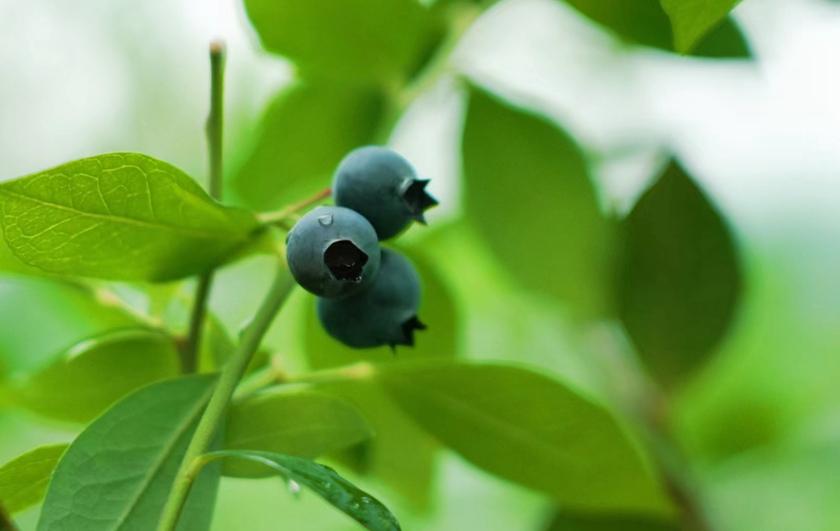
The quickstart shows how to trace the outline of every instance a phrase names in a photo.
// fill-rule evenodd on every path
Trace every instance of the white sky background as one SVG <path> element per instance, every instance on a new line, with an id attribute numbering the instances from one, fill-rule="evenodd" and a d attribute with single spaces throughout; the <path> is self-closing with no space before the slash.
<path id="1" fill-rule="evenodd" d="M 736 12 L 757 55 L 758 63 L 697 61 L 651 51 L 628 52 L 580 20 L 575 13 L 555 0 L 509 0 L 496 7 L 475 26 L 456 56 L 459 67 L 519 101 L 538 105 L 556 117 L 598 156 L 607 156 L 598 169 L 610 199 L 624 205 L 640 188 L 660 154 L 674 148 L 744 234 L 799 238 L 804 231 L 827 243 L 840 235 L 840 5 L 826 0 L 745 0 Z M 201 129 L 207 105 L 206 42 L 219 35 L 229 42 L 228 98 L 230 115 L 229 139 L 250 127 L 266 99 L 290 75 L 284 63 L 259 51 L 235 0 L 152 0 L 130 3 L 107 0 L 0 0 L 0 179 L 8 179 L 75 158 L 112 150 L 145 151 L 201 176 L 204 165 L 204 141 Z M 426 97 L 400 128 L 394 140 L 434 182 L 435 191 L 452 205 L 457 194 L 457 162 L 451 154 L 459 126 L 458 101 L 445 87 Z"/>

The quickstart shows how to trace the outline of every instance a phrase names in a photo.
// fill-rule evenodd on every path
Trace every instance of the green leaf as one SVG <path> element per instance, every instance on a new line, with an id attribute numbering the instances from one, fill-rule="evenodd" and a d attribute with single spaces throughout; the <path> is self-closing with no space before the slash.
<path id="1" fill-rule="evenodd" d="M 39 447 L 20 456 L 0 467 L 0 505 L 12 514 L 26 509 L 39 503 L 43 498 L 56 465 L 68 446 L 67 444 L 55 444 Z"/>
<path id="2" fill-rule="evenodd" d="M 728 14 L 741 0 L 661 0 L 662 6 L 670 18 L 673 29 L 675 45 L 676 50 L 681 53 L 689 53 L 705 35 L 727 17 Z"/>
<path id="3" fill-rule="evenodd" d="M 135 317 L 100 297 L 92 288 L 55 279 L 10 276 L 0 278 L 0 323 L 15 323 L 15 326 L 0 326 L 0 367 L 4 368 L 6 378 L 22 378 L 40 370 L 77 343 L 116 330 L 141 326 Z"/>
<path id="4" fill-rule="evenodd" d="M 373 435 L 371 428 L 355 407 L 343 400 L 323 394 L 307 393 L 268 392 L 260 394 L 233 405 L 228 415 L 224 440 L 226 449 L 256 450 L 286 454 L 308 458 L 316 458 L 365 441 Z M 232 460 L 225 462 L 224 475 L 243 477 L 260 477 L 268 474 L 264 467 Z"/>
<path id="5" fill-rule="evenodd" d="M 602 311 L 606 303 L 605 287 L 608 277 L 608 250 L 612 240 L 610 227 L 600 211 L 595 191 L 581 149 L 568 134 L 542 117 L 515 108 L 480 89 L 473 87 L 470 94 L 463 139 L 463 169 L 466 189 L 464 194 L 466 213 L 502 264 L 515 279 L 531 290 L 556 296 L 584 315 Z"/>
<path id="6" fill-rule="evenodd" d="M 435 457 L 438 449 L 434 441 L 398 408 L 380 386 L 369 382 L 363 385 L 353 382 L 320 386 L 320 390 L 342 397 L 357 407 L 373 429 L 375 436 L 369 441 L 343 454 L 344 460 L 358 472 L 373 475 L 420 508 L 428 505 L 434 474 Z M 400 348 L 397 355 L 400 360 L 439 358 L 454 358 L 457 353 L 461 325 L 450 289 L 418 248 L 403 249 L 417 268 L 421 278 L 423 291 L 419 316 L 429 328 L 416 336 L 415 348 Z M 312 369 L 324 369 L 347 365 L 361 360 L 377 363 L 392 361 L 392 355 L 388 349 L 358 350 L 346 347 L 329 337 L 316 318 L 314 300 L 310 298 L 305 306 L 305 346 L 307 358 Z M 411 455 L 411 459 L 405 459 L 406 454 Z"/>
<path id="7" fill-rule="evenodd" d="M 17 404 L 43 415 L 60 420 L 83 423 L 92 420 L 119 399 L 144 385 L 178 375 L 180 370 L 180 359 L 172 339 L 162 333 L 139 329 L 118 331 L 85 341 L 75 346 L 47 367 L 15 386 L 12 395 Z"/>
<path id="8" fill-rule="evenodd" d="M 150 385 L 126 397 L 87 427 L 71 445 L 57 467 L 46 498 L 38 525 L 38 531 L 81 529 L 88 531 L 147 531 L 155 528 L 184 453 L 216 382 L 216 376 L 201 375 L 184 377 Z M 212 514 L 218 467 L 203 472 L 194 486 L 179 525 L 181 531 L 207 529 Z"/>
<path id="9" fill-rule="evenodd" d="M 223 207 L 212 201 L 196 183 L 181 171 L 168 164 L 140 154 L 118 153 L 82 159 L 22 178 L 0 184 L 0 220 L 7 245 L 22 262 L 51 273 L 94 277 L 106 279 L 164 281 L 200 273 L 232 257 L 251 242 L 257 227 L 256 218 L 247 212 Z"/>
<path id="10" fill-rule="evenodd" d="M 663 384 L 674 383 L 686 377 L 701 364 L 720 341 L 730 326 L 741 289 L 740 267 L 732 236 L 720 214 L 683 169 L 673 161 L 656 182 L 640 199 L 624 223 L 625 249 L 619 286 L 619 308 L 622 321 L 646 365 Z"/>
<path id="11" fill-rule="evenodd" d="M 721 529 L 744 531 L 833 530 L 840 529 L 840 510 L 837 501 L 840 496 L 840 476 L 836 473 L 840 465 L 840 440 L 832 436 L 819 436 L 814 440 L 788 440 L 786 444 L 774 445 L 740 454 L 709 470 L 706 475 L 704 492 L 710 507 L 715 507 L 716 525 Z"/>
<path id="12" fill-rule="evenodd" d="M 244 0 L 246 12 L 265 49 L 287 57 L 294 62 L 307 78 L 324 77 L 344 83 L 351 81 L 382 81 L 390 83 L 401 83 L 416 67 L 426 50 L 435 21 L 430 11 L 415 0 L 344 0 L 339 3 L 328 0 Z"/>
<path id="13" fill-rule="evenodd" d="M 570 514 L 565 511 L 558 511 L 545 531 L 679 531 L 679 525 L 658 519 L 654 519 L 637 516 L 629 516 L 594 514 Z"/>
<path id="14" fill-rule="evenodd" d="M 339 161 L 350 150 L 371 141 L 383 116 L 385 105 L 385 98 L 380 90 L 363 86 L 349 87 L 321 81 L 299 82 L 285 90 L 271 103 L 263 117 L 255 143 L 232 179 L 235 194 L 247 205 L 260 209 L 276 208 L 287 202 L 297 201 L 329 186 L 332 174 Z"/>
<path id="15" fill-rule="evenodd" d="M 383 504 L 342 477 L 330 468 L 307 459 L 270 452 L 238 450 L 212 452 L 205 456 L 210 459 L 234 458 L 246 460 L 264 465 L 289 480 L 306 486 L 334 506 L 361 524 L 367 529 L 374 531 L 399 531 L 400 527 L 395 517 Z"/>
<path id="16" fill-rule="evenodd" d="M 675 41 L 668 15 L 663 7 L 667 0 L 642 0 L 564 0 L 585 16 L 628 42 L 670 51 L 677 51 L 704 57 L 749 57 L 750 53 L 742 35 L 731 19 L 724 16 L 719 17 L 715 24 L 708 25 L 703 32 L 696 34 L 693 46 L 683 47 L 685 38 L 679 31 Z M 674 3 L 699 3 L 705 0 L 673 0 Z"/>
<path id="17" fill-rule="evenodd" d="M 548 494 L 565 507 L 585 511 L 596 511 L 664 513 L 668 510 L 661 491 L 646 460 L 633 440 L 608 410 L 568 386 L 534 372 L 518 368 L 493 365 L 470 365 L 452 362 L 422 362 L 382 367 L 377 375 L 394 399 L 411 417 L 443 443 L 477 466 L 501 477 Z"/>

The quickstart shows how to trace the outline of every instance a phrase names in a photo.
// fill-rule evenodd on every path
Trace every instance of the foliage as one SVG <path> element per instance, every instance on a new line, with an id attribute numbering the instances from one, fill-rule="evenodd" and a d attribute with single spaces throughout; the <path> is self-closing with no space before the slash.
<path id="1" fill-rule="evenodd" d="M 679 519 L 701 525 L 702 494 L 666 416 L 671 402 L 709 363 L 735 319 L 743 284 L 740 252 L 723 212 L 681 161 L 670 160 L 626 215 L 606 206 L 588 147 L 538 108 L 514 103 L 476 79 L 467 79 L 450 61 L 454 48 L 492 2 L 244 0 L 244 11 L 263 48 L 295 65 L 295 79 L 268 102 L 253 139 L 236 139 L 240 159 L 225 182 L 229 206 L 177 167 L 140 153 L 113 153 L 84 158 L 0 184 L 0 315 L 5 323 L 38 315 L 39 330 L 6 326 L 0 332 L 0 404 L 66 423 L 77 434 L 70 444 L 37 447 L 0 468 L 0 509 L 13 514 L 42 502 L 38 530 L 210 530 L 219 482 L 281 475 L 294 492 L 303 485 L 356 522 L 371 530 L 399 530 L 402 508 L 429 509 L 440 454 L 445 448 L 486 473 L 527 489 L 558 508 L 549 529 L 673 529 Z M 292 290 L 281 241 L 304 209 L 322 200 L 331 175 L 344 154 L 361 145 L 386 142 L 413 103 L 444 78 L 456 86 L 465 105 L 460 141 L 464 212 L 420 235 L 413 228 L 398 245 L 419 271 L 423 291 L 419 314 L 429 327 L 413 349 L 354 351 L 329 338 L 317 323 L 312 296 Z M 628 44 L 701 57 L 747 58 L 750 50 L 730 15 L 735 0 L 566 0 L 567 5 Z M 234 285 L 238 302 L 259 310 L 238 337 L 206 298 L 218 269 L 235 276 L 266 254 L 277 279 L 273 287 Z M 556 361 L 567 355 L 556 329 L 560 321 L 575 329 L 575 341 L 600 328 L 615 332 L 601 355 L 585 362 L 597 383 L 585 386 L 557 370 Z M 543 361 L 500 348 L 485 355 L 494 338 L 526 334 L 546 322 Z M 469 299 L 483 295 L 508 313 L 477 333 Z M 212 117 L 220 113 L 223 50 L 214 44 Z M 221 130 L 210 126 L 211 175 L 221 175 Z M 447 247 L 446 239 L 465 235 L 468 243 Z M 269 333 L 277 315 L 282 342 Z M 468 288 L 471 279 L 488 280 L 477 289 Z M 314 458 L 342 468 L 342 475 Z"/>

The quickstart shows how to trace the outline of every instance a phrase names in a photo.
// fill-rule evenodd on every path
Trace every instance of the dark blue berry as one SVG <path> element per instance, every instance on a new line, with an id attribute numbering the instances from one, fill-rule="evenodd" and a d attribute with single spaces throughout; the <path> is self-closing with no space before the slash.
<path id="1" fill-rule="evenodd" d="M 312 210 L 299 220 L 288 235 L 286 252 L 289 268 L 296 281 L 307 290 L 322 297 L 334 298 L 347 296 L 359 290 L 375 277 L 380 265 L 380 249 L 375 230 L 364 217 L 345 207 L 321 206 Z"/>
<path id="2" fill-rule="evenodd" d="M 323 326 L 332 337 L 353 348 L 367 348 L 389 345 L 393 347 L 397 345 L 414 346 L 414 332 L 426 328 L 417 317 L 421 293 L 419 276 L 410 261 L 395 251 L 383 248 L 379 272 L 371 284 L 356 294 L 339 300 L 319 298 L 317 308 L 318 316 Z"/>
<path id="3" fill-rule="evenodd" d="M 334 178 L 333 189 L 334 198 L 337 205 L 353 209 L 368 219 L 375 229 L 380 240 L 385 240 L 401 232 L 413 219 L 425 224 L 424 211 L 438 202 L 425 191 L 428 179 L 418 179 L 415 170 L 407 160 L 393 150 L 378 146 L 367 146 L 352 151 L 339 164 Z"/>

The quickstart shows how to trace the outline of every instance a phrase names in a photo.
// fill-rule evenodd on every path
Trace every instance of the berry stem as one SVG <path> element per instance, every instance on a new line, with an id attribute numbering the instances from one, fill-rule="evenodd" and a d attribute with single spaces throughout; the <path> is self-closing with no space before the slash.
<path id="1" fill-rule="evenodd" d="M 211 81 L 210 100 L 210 109 L 206 124 L 206 132 L 208 147 L 209 175 L 209 193 L 215 200 L 222 199 L 223 183 L 223 133 L 225 48 L 222 41 L 213 41 L 209 48 Z M 182 370 L 186 373 L 196 372 L 198 364 L 198 357 L 206 313 L 213 281 L 213 271 L 209 270 L 200 276 L 197 284 L 187 339 L 182 354 Z"/>
<path id="2" fill-rule="evenodd" d="M 291 204 L 277 211 L 263 213 L 259 215 L 259 220 L 263 223 L 269 225 L 284 225 L 295 214 L 306 208 L 316 204 L 328 198 L 332 193 L 331 188 L 326 188 L 309 197 L 297 202 Z"/>
<path id="3" fill-rule="evenodd" d="M 182 461 L 160 521 L 157 531 L 171 531 L 175 529 L 183 507 L 187 499 L 195 474 L 194 462 L 202 456 L 210 447 L 223 420 L 235 390 L 277 313 L 288 296 L 295 284 L 287 270 L 278 268 L 278 272 L 273 284 L 250 324 L 244 331 L 240 342 L 234 355 L 225 366 L 219 377 L 218 383 L 200 420 Z"/>
<path id="4" fill-rule="evenodd" d="M 233 400 L 240 400 L 276 385 L 287 385 L 291 384 L 308 385 L 316 385 L 364 380 L 371 378 L 376 374 L 376 367 L 373 363 L 363 361 L 343 366 L 319 370 L 297 375 L 288 375 L 275 365 L 270 365 L 256 372 L 238 387 Z"/>

